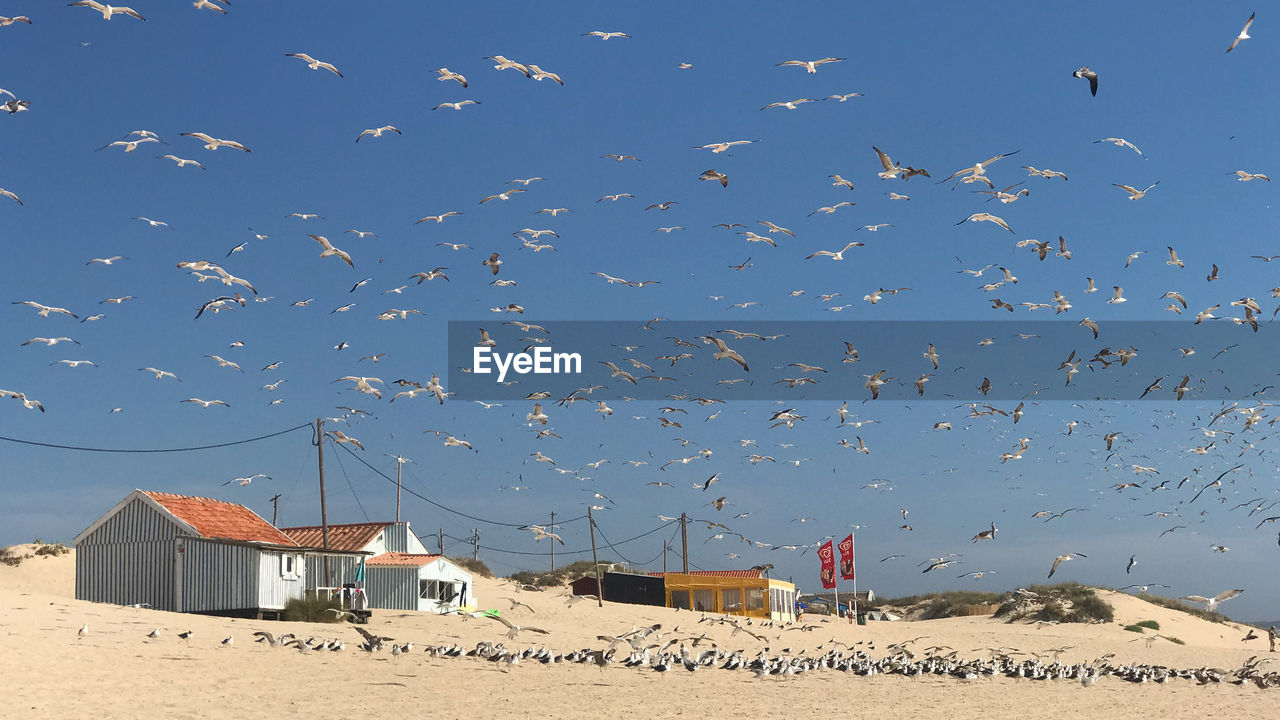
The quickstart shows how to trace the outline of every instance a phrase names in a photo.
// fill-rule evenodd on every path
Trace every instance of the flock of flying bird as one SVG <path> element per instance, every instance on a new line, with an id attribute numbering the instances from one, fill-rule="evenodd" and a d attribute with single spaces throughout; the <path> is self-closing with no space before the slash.
<path id="1" fill-rule="evenodd" d="M 659 473 L 673 465 L 694 466 L 700 481 L 691 485 L 699 493 L 706 493 L 712 484 L 730 488 L 745 473 L 712 459 L 713 450 L 681 435 L 694 433 L 685 427 L 699 409 L 708 414 L 700 420 L 699 425 L 719 419 L 726 403 L 722 398 L 688 392 L 680 387 L 683 382 L 676 369 L 680 363 L 706 357 L 728 388 L 739 381 L 749 383 L 762 371 L 751 362 L 751 344 L 782 340 L 782 335 L 768 336 L 726 328 L 687 338 L 660 336 L 650 331 L 648 343 L 622 348 L 616 357 L 598 359 L 588 374 L 589 384 L 560 398 L 536 388 L 518 395 L 527 405 L 508 409 L 514 421 L 505 425 L 527 434 L 526 448 L 537 447 L 523 461 L 535 467 L 545 464 L 543 472 L 575 477 L 579 482 L 591 479 L 584 473 L 591 464 L 596 471 L 610 459 L 595 460 L 595 464 L 560 463 L 555 458 L 561 456 L 549 440 L 563 440 L 551 417 L 574 412 L 573 405 L 582 402 L 606 422 L 630 400 L 629 388 L 648 383 L 672 382 L 669 403 L 662 405 L 654 421 L 660 432 L 672 435 L 655 438 L 647 457 L 618 462 L 638 470 L 643 465 L 660 465 Z M 513 227 L 524 226 L 511 233 L 517 239 L 500 241 L 468 237 L 466 242 L 456 242 L 456 235 L 445 239 L 444 229 L 464 224 L 471 212 L 516 213 L 514 209 L 539 193 L 554 194 L 554 182 L 541 176 L 506 180 L 503 190 L 477 199 L 473 208 L 439 210 L 414 220 L 407 218 L 402 223 L 406 227 L 423 226 L 437 251 L 437 258 L 449 257 L 458 259 L 438 261 L 445 264 L 436 265 L 433 261 L 414 273 L 402 272 L 399 276 L 379 267 L 378 275 L 355 280 L 348 290 L 345 281 L 339 295 L 356 297 L 328 311 L 329 315 L 352 312 L 374 289 L 364 289 L 374 281 L 395 286 L 381 291 L 379 297 L 398 306 L 387 308 L 369 316 L 388 323 L 424 316 L 426 312 L 400 301 L 422 291 L 424 283 L 434 287 L 493 285 L 494 291 L 517 297 L 516 293 L 528 291 L 527 298 L 506 300 L 486 309 L 501 318 L 525 315 L 526 304 L 539 300 L 538 293 L 550 292 L 548 288 L 531 287 L 524 272 L 544 250 L 556 255 L 562 232 L 569 234 L 564 226 L 529 228 L 533 217 L 550 225 L 563 215 L 589 204 L 608 211 L 627 212 L 624 202 L 638 197 L 629 191 L 578 200 L 583 205 L 520 209 Z M 1139 479 L 1115 484 L 1112 488 L 1132 500 L 1185 495 L 1167 503 L 1168 509 L 1154 511 L 1161 518 L 1203 523 L 1206 509 L 1212 502 L 1221 506 L 1231 517 L 1258 521 L 1256 530 L 1280 520 L 1280 514 L 1271 514 L 1280 501 L 1272 489 L 1244 489 L 1248 482 L 1237 482 L 1254 473 L 1241 462 L 1210 481 L 1207 479 L 1217 473 L 1214 463 L 1239 449 L 1239 458 L 1248 454 L 1261 463 L 1266 449 L 1258 444 L 1266 438 L 1264 431 L 1280 419 L 1266 398 L 1254 395 L 1232 402 L 1199 419 L 1195 431 L 1203 433 L 1206 443 L 1189 450 L 1204 460 L 1201 465 L 1190 467 L 1176 487 L 1169 480 L 1155 484 L 1163 463 L 1175 464 L 1175 453 L 1155 457 L 1128 451 L 1130 443 L 1148 435 L 1143 430 L 1119 430 L 1098 436 L 1093 453 L 1105 442 L 1106 460 L 1102 461 L 1103 472 L 1128 465 Z M 1014 179 L 1009 158 L 1023 151 L 1002 152 L 954 171 L 937 182 L 926 168 L 903 164 L 878 146 L 869 145 L 844 158 L 833 159 L 833 162 L 850 168 L 828 175 L 834 198 L 853 197 L 854 181 L 845 176 L 874 183 L 873 174 L 890 189 L 883 193 L 892 203 L 912 201 L 912 196 L 898 191 L 928 183 L 975 190 L 986 202 L 998 201 L 1002 215 L 987 211 L 972 212 L 955 224 L 982 224 L 1018 236 L 1015 203 L 1033 203 L 1031 187 L 1024 187 L 1028 182 L 1047 189 L 1036 189 L 1036 196 L 1052 193 L 1052 184 L 1069 181 L 1064 170 L 1022 165 L 1022 180 L 1007 184 Z M 810 348 L 819 357 L 798 359 L 783 369 L 789 376 L 777 381 L 791 389 L 820 388 L 823 376 L 838 372 L 857 373 L 865 377 L 866 398 L 852 398 L 853 401 L 876 400 L 884 384 L 909 381 L 921 398 L 930 399 L 926 385 L 940 372 L 947 372 L 946 349 L 929 344 L 918 368 L 874 368 L 874 349 L 859 346 L 856 338 L 832 338 L 831 348 Z M 182 252 L 175 265 L 194 286 L 203 287 L 210 282 L 217 292 L 190 310 L 198 323 L 218 322 L 216 316 L 247 311 L 253 306 L 275 300 L 264 293 L 270 291 L 273 279 L 260 277 L 252 261 L 253 244 L 265 243 L 271 236 L 251 230 L 252 238 L 231 248 L 224 257 Z M 299 262 L 307 258 L 301 247 L 311 247 L 309 262 L 347 266 L 345 271 L 364 273 L 374 263 L 367 242 L 379 238 L 375 232 L 363 229 L 326 229 L 324 217 L 316 212 L 280 213 L 292 226 L 274 233 L 299 250 Z M 340 356 L 347 368 L 331 376 L 333 383 L 348 383 L 347 389 L 365 401 L 387 403 L 423 397 L 436 400 L 433 406 L 463 403 L 445 387 L 449 380 L 441 380 L 466 370 L 438 368 L 426 372 L 431 379 L 385 379 L 352 368 L 376 367 L 390 352 L 383 351 L 348 359 L 349 352 Z M 1043 406 L 1033 400 L 1019 402 L 1016 407 L 1000 407 L 980 401 L 962 405 L 969 412 L 949 415 L 929 423 L 929 432 L 946 432 L 970 420 L 966 428 L 982 427 L 990 430 L 993 438 L 1011 441 L 1006 452 L 998 454 L 1002 466 L 1034 456 L 1041 438 L 1013 429 L 1024 416 L 1039 413 Z M 483 59 L 492 63 L 493 72 L 476 65 L 473 69 L 465 59 L 449 60 L 467 75 L 444 66 L 432 71 L 436 79 L 451 91 L 469 92 L 474 87 L 510 80 L 548 80 L 560 87 L 575 82 L 570 72 L 563 76 L 527 61 L 517 61 L 498 54 Z M 956 272 L 972 280 L 994 280 L 976 287 L 996 313 L 1014 313 L 1020 307 L 1032 312 L 1040 309 L 1051 310 L 1056 316 L 1073 310 L 1070 290 L 1050 289 L 1041 298 L 1013 304 L 997 296 L 1014 292 L 1019 280 L 1008 263 L 961 270 Z M 34 350 L 66 344 L 83 347 L 66 329 L 77 319 L 80 323 L 98 322 L 108 316 L 106 311 L 137 300 L 131 294 L 100 301 L 105 311 L 91 314 L 44 302 L 44 298 L 12 300 L 12 304 L 33 310 L 40 322 L 59 327 L 20 343 Z M 1273 299 L 1280 298 L 1280 286 L 1256 294 L 1224 298 L 1196 313 L 1194 324 L 1222 319 L 1240 327 L 1243 339 L 1259 331 L 1262 324 L 1280 312 L 1280 305 L 1266 318 L 1264 312 L 1265 292 Z M 753 152 L 753 145 L 768 142 L 770 138 L 723 140 L 690 146 L 694 151 L 709 151 L 720 169 L 711 168 L 685 179 L 707 189 L 703 192 L 734 193 L 736 176 L 732 158 L 735 153 Z M 744 422 L 779 439 L 778 447 L 790 452 L 800 434 L 787 432 L 816 424 L 801 404 L 815 402 L 798 395 L 796 403 L 783 403 L 783 408 L 761 412 L 743 409 Z M 715 225 L 761 252 L 785 252 L 804 231 L 782 225 L 783 218 L 749 220 Z M 1064 371 L 1069 386 L 1080 370 L 1103 370 L 1117 363 L 1126 365 L 1139 355 L 1136 347 L 1100 347 L 1096 353 L 1074 351 L 1057 369 L 1045 368 L 1046 373 Z M 743 551 L 788 549 L 806 551 L 822 541 L 807 537 L 803 543 L 781 544 L 760 541 L 712 519 L 699 521 L 715 532 L 706 543 L 735 536 L 743 544 Z M 583 269 L 579 275 L 602 279 L 598 292 L 630 292 L 663 283 L 675 283 L 675 278 L 622 278 L 616 268 Z M 1008 250 L 1024 250 L 1023 259 L 1037 258 L 1036 262 L 1072 263 L 1068 241 L 1060 235 L 1055 242 L 1019 239 Z M 4 377 L 0 397 L 18 401 L 17 404 L 0 403 L 0 413 L 17 407 L 56 415 L 56 403 L 38 401 L 21 388 L 23 378 Z M 97 150 L 132 154 L 141 148 L 168 144 L 160 134 L 151 130 L 134 130 L 103 145 Z M 343 74 L 337 64 L 303 52 L 280 53 L 291 60 L 299 61 L 298 70 L 326 71 L 315 79 L 341 84 L 354 82 L 355 78 Z M 742 439 L 739 448 L 745 454 L 738 457 L 748 467 L 792 464 L 798 468 L 810 458 L 768 455 L 756 440 Z M 186 146 L 220 156 L 220 150 L 253 153 L 247 143 L 194 130 L 177 134 L 198 142 Z M 529 348 L 553 342 L 552 333 L 535 323 L 525 323 L 522 320 L 499 320 L 505 332 L 508 328 L 518 329 L 520 337 L 513 343 L 503 339 L 503 345 Z M 344 143 L 353 135 L 361 150 L 374 142 L 396 142 L 409 131 L 409 126 L 372 123 L 373 126 L 346 135 Z M 462 433 L 449 429 L 427 431 L 440 440 L 444 448 L 483 453 L 493 449 L 497 438 L 461 438 Z M 838 249 L 816 249 L 802 253 L 813 265 L 854 260 L 869 241 L 837 242 Z M 776 63 L 779 67 L 804 69 L 804 74 L 817 76 L 838 72 L 847 58 L 833 57 L 799 61 L 797 58 Z M 821 101 L 844 103 L 864 96 L 856 91 L 767 103 L 761 110 L 796 110 L 803 104 Z M 697 205 L 696 198 L 673 200 L 664 197 L 632 213 L 642 218 L 680 213 L 683 205 Z M 839 432 L 884 421 L 860 417 L 850 410 L 847 399 L 831 411 Z M 106 21 L 123 16 L 145 22 L 146 18 L 129 7 L 113 7 L 86 0 L 69 5 L 96 10 Z M 862 298 L 869 309 L 895 296 L 914 291 L 909 287 L 868 287 Z M 1 89 L 11 99 L 3 106 L 10 115 L 38 116 L 41 104 Z M 1179 399 L 1203 382 L 1201 378 L 1181 377 L 1181 382 L 1167 390 L 1155 378 L 1143 395 L 1162 389 L 1168 397 Z M 763 258 L 751 258 L 730 266 L 735 276 L 761 282 L 760 274 L 768 272 Z M 850 439 L 842 436 L 830 445 L 854 451 L 853 457 L 871 455 L 878 448 L 859 434 Z M 214 412 L 232 405 L 202 391 L 176 401 Z M 1113 183 L 1132 202 L 1156 197 L 1159 179 L 1140 188 L 1135 184 Z M 245 374 L 244 360 L 230 359 L 214 352 L 193 352 L 215 363 L 218 371 Z M 643 159 L 631 153 L 603 152 L 594 162 L 604 161 L 625 172 Z M 975 521 L 972 543 L 996 542 L 998 527 L 986 518 Z M 716 517 L 735 502 L 737 487 L 714 499 L 697 500 Z M 1190 309 L 1183 289 L 1170 289 L 1161 299 L 1170 301 L 1164 309 L 1177 316 Z M 343 405 L 339 416 L 330 419 L 351 424 L 352 428 L 376 412 Z M 364 450 L 366 442 L 356 437 L 356 430 L 330 430 L 328 435 L 336 443 Z M 150 365 L 135 369 L 164 384 L 182 382 L 174 371 Z M 595 41 L 640 42 L 622 31 L 591 31 L 580 34 Z M 809 216 L 833 216 L 857 204 L 848 199 L 817 207 Z M 1268 175 L 1255 169 L 1222 170 L 1241 182 L 1270 181 Z M 1105 332 L 1105 322 L 1086 317 L 1079 321 L 1083 340 Z M 1113 136 L 1092 141 L 1134 151 L 1134 157 L 1146 157 L 1133 141 Z M 200 161 L 171 153 L 155 156 L 175 163 L 178 168 L 208 169 Z M 1099 96 L 1099 72 L 1082 66 L 1073 77 L 1086 79 L 1092 96 Z M 131 261 L 124 254 L 92 258 L 83 264 L 110 268 Z M 864 224 L 856 229 L 870 234 L 856 236 L 875 239 L 893 231 L 890 223 Z M 442 101 L 424 110 L 462 110 L 481 101 L 467 99 Z M 837 312 L 855 307 L 835 302 L 840 291 L 818 295 L 823 310 Z M 537 539 L 563 543 L 554 526 L 528 526 Z M 1066 518 L 1068 512 L 1093 510 L 1090 508 L 1037 511 L 1032 518 L 1062 519 L 1064 525 L 1073 519 Z M 46 364 L 68 368 L 99 368 L 98 361 L 68 358 Z M 954 554 L 928 560 L 926 573 L 962 563 Z M 586 503 L 599 511 L 616 504 L 596 489 L 584 489 L 593 495 Z M 1077 551 L 1059 554 L 1051 561 L 1050 578 L 1072 558 L 1088 558 Z M 222 1 L 198 0 L 194 7 L 226 15 L 230 4 Z M 1172 244 L 1166 246 L 1171 272 L 1183 271 L 1187 264 Z M 662 456 L 668 443 L 678 441 L 681 448 L 698 445 L 697 449 L 669 460 Z M 170 230 L 169 222 L 139 215 L 132 219 L 158 232 Z M 880 479 L 864 484 L 863 488 L 880 494 L 892 490 L 897 481 Z M 1130 301 L 1117 281 L 1105 305 L 1118 305 Z M 1062 423 L 1060 435 L 1071 436 L 1078 425 L 1089 427 L 1094 424 L 1078 418 Z M 260 389 L 273 394 L 287 380 L 284 377 L 270 375 Z M 1096 293 L 1095 278 L 1088 277 L 1076 282 L 1076 293 Z M 525 475 L 532 477 L 532 469 L 513 469 L 522 484 L 505 486 L 503 490 L 526 490 Z M 302 298 L 289 303 L 289 312 L 301 312 L 317 301 L 316 298 Z M 19 213 L 26 207 L 16 190 L 0 189 L 0 195 L 23 207 L 12 208 Z M 270 477 L 262 472 L 230 480 L 222 484 L 249 485 L 254 479 Z M 487 329 L 477 328 L 478 345 L 499 345 Z M 1235 595 L 1210 597 L 1187 596 L 1212 607 Z M 1252 15 L 1227 52 L 1237 50 L 1241 41 L 1247 39 Z M 276 358 L 263 366 L 259 373 L 278 371 L 287 361 Z M 0 28 L 16 23 L 31 24 L 31 18 L 0 18 Z M 730 310 L 745 310 L 760 304 L 759 301 L 735 301 Z M 1228 509 L 1240 492 L 1259 496 Z M 679 225 L 657 227 L 666 236 L 687 230 Z M 231 352 L 244 354 L 251 343 L 232 341 Z M 1205 278 L 1207 284 L 1221 279 L 1217 264 Z M 1145 251 L 1133 252 L 1124 264 L 1125 268 L 1140 260 Z M 657 491 L 675 485 L 664 480 L 648 481 Z M 897 530 L 910 533 L 915 527 L 905 524 L 908 509 L 900 510 L 904 522 Z M 959 577 L 981 578 L 994 570 L 971 571 Z M 992 383 L 987 379 L 973 391 L 985 396 Z M 680 61 L 672 70 L 693 71 L 693 64 Z M 477 402 L 485 413 L 503 403 Z M 644 332 L 662 328 L 656 318 L 645 325 Z M 1255 255 L 1253 258 L 1268 263 L 1280 257 L 1275 255 Z M 975 345 L 989 345 L 996 342 L 993 338 L 975 338 Z M 345 339 L 332 346 L 336 352 L 351 346 Z M 1213 543 L 1213 553 L 1227 553 L 1227 546 Z M 1010 169 L 1010 177 L 997 183 L 994 176 Z M 1211 490 L 1210 501 L 1195 505 L 1203 493 Z M 277 396 L 263 403 L 274 407 L 284 401 Z M 1185 358 L 1196 352 L 1194 347 L 1179 348 Z M 791 290 L 788 296 L 798 298 L 807 294 L 805 290 Z M 593 392 L 612 393 L 607 399 L 591 398 Z M 998 268 L 1000 276 L 984 278 L 984 272 Z M 734 551 L 724 553 L 732 561 L 744 556 Z M 1212 314 L 1226 306 L 1232 312 L 1223 316 Z M 1137 562 L 1133 556 L 1125 569 L 1127 575 Z M 741 512 L 733 520 L 746 520 L 751 512 Z M 958 543 L 969 537 L 965 530 L 955 538 Z M 1093 420 L 1100 424 L 1108 416 L 1099 413 Z M 649 419 L 643 415 L 632 415 L 636 423 Z M 708 296 L 715 303 L 723 299 L 723 296 Z M 899 380 L 890 373 L 902 374 L 907 380 Z M 109 408 L 110 412 L 123 412 L 126 408 Z M 718 468 L 703 473 L 697 467 Z M 644 307 L 644 294 L 635 307 Z M 738 273 L 755 271 L 751 276 L 739 276 Z M 1144 353 L 1156 352 L 1155 348 L 1143 348 Z M 668 363 L 665 375 L 659 363 Z M 920 195 L 911 205 L 922 204 Z M 478 258 L 468 251 L 481 250 Z M 668 516 L 659 516 L 665 523 L 672 519 Z M 1177 525 L 1165 533 L 1187 526 Z M 483 107 L 466 112 L 483 112 Z M 1030 151 L 1024 157 L 1033 162 Z"/>

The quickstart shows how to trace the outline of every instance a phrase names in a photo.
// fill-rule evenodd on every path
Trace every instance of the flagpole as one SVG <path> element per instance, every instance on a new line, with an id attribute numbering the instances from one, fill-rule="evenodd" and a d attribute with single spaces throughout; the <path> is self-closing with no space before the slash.
<path id="1" fill-rule="evenodd" d="M 839 601 L 838 582 L 840 574 L 838 571 L 838 565 L 835 564 L 833 556 L 833 564 L 837 570 L 833 574 L 833 588 L 835 599 L 835 606 L 837 622 L 840 620 L 839 610 Z"/>
<path id="2" fill-rule="evenodd" d="M 851 623 L 856 623 L 857 619 L 857 583 L 856 560 L 856 528 L 851 529 L 851 553 L 853 560 L 853 590 L 854 592 L 852 606 L 853 613 L 850 619 Z"/>

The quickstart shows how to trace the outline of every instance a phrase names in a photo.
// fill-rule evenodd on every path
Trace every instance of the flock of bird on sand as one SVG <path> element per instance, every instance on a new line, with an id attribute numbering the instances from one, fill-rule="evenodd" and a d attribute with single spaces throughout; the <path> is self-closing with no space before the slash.
<path id="1" fill-rule="evenodd" d="M 1202 686 L 1211 684 L 1252 685 L 1260 689 L 1280 688 L 1280 672 L 1264 670 L 1271 659 L 1254 655 L 1232 668 L 1205 666 L 1181 668 L 1146 663 L 1117 661 L 1113 652 L 1088 661 L 1061 663 L 1061 655 L 1075 648 L 1067 645 L 1038 652 L 1009 647 L 992 647 L 963 650 L 936 643 L 923 648 L 924 635 L 879 647 L 874 640 L 845 643 L 833 637 L 810 649 L 787 642 L 818 631 L 816 624 L 702 614 L 693 624 L 730 630 L 729 636 L 755 648 L 724 649 L 706 630 L 683 631 L 677 625 L 667 630 L 659 623 L 595 637 L 603 645 L 562 652 L 543 645 L 517 649 L 500 641 L 480 641 L 471 649 L 453 642 L 423 645 L 423 653 L 432 660 L 464 658 L 498 665 L 507 672 L 524 663 L 587 665 L 603 670 L 612 666 L 661 673 L 682 669 L 690 673 L 715 669 L 754 674 L 755 679 L 788 679 L 811 673 L 835 672 L 862 677 L 899 676 L 917 679 L 927 675 L 969 682 L 1001 676 L 1011 679 L 1075 681 L 1088 688 L 1104 677 L 1137 684 L 1191 680 Z M 348 642 L 340 638 L 297 637 L 296 633 L 255 632 L 255 642 L 270 648 L 291 648 L 304 655 L 346 651 Z M 507 597 L 510 607 L 506 617 L 494 612 L 447 611 L 463 620 L 494 620 L 506 628 L 505 640 L 518 641 L 522 632 L 546 637 L 551 632 L 509 620 L 519 611 L 537 614 L 533 607 L 515 598 Z M 414 652 L 416 644 L 370 631 L 359 625 L 348 625 L 362 638 L 351 647 L 372 656 L 386 652 L 397 663 Z M 561 593 L 568 605 L 596 596 Z M 142 640 L 154 642 L 168 634 L 155 627 Z M 196 632 L 187 630 L 175 635 L 189 644 Z M 218 642 L 224 648 L 235 646 L 234 635 Z M 90 634 L 87 623 L 78 630 L 79 639 Z M 535 586 L 517 585 L 516 590 L 543 591 Z M 330 609 L 340 620 L 352 613 Z M 1149 646 L 1163 635 L 1143 637 Z M 1258 637 L 1252 632 L 1244 640 Z"/>

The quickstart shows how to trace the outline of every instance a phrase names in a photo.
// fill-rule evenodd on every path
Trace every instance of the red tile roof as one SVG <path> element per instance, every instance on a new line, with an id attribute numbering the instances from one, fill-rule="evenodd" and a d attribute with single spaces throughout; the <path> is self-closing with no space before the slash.
<path id="1" fill-rule="evenodd" d="M 758 579 L 762 578 L 762 571 L 758 570 L 746 569 L 748 570 L 727 570 L 705 571 L 693 571 L 687 574 L 693 576 L 712 577 L 743 578 Z M 673 572 L 664 573 L 660 572 L 652 572 L 647 574 L 654 577 L 665 577 L 665 575 L 680 575 L 685 573 Z"/>
<path id="2" fill-rule="evenodd" d="M 377 538 L 391 523 L 361 523 L 334 525 L 329 525 L 329 549 L 348 551 L 361 551 Z M 281 528 L 280 530 L 298 544 L 305 547 L 318 548 L 323 547 L 323 535 L 322 526 L 310 526 Z"/>
<path id="3" fill-rule="evenodd" d="M 366 561 L 366 565 L 420 567 L 443 557 L 442 555 L 402 553 L 398 552 L 387 552 L 370 558 Z"/>
<path id="4" fill-rule="evenodd" d="M 157 492 L 143 491 L 145 495 L 159 504 L 182 521 L 194 527 L 202 537 L 295 546 L 295 542 L 249 509 L 241 505 L 212 499 Z"/>

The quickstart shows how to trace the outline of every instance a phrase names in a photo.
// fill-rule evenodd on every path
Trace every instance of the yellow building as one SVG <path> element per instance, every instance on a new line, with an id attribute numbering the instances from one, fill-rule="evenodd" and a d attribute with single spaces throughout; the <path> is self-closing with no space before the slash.
<path id="1" fill-rule="evenodd" d="M 651 573 L 665 580 L 666 606 L 700 612 L 712 612 L 783 621 L 795 621 L 796 590 L 792 583 L 767 578 L 758 570 L 728 570 L 724 571 L 700 571 L 688 573 Z"/>

